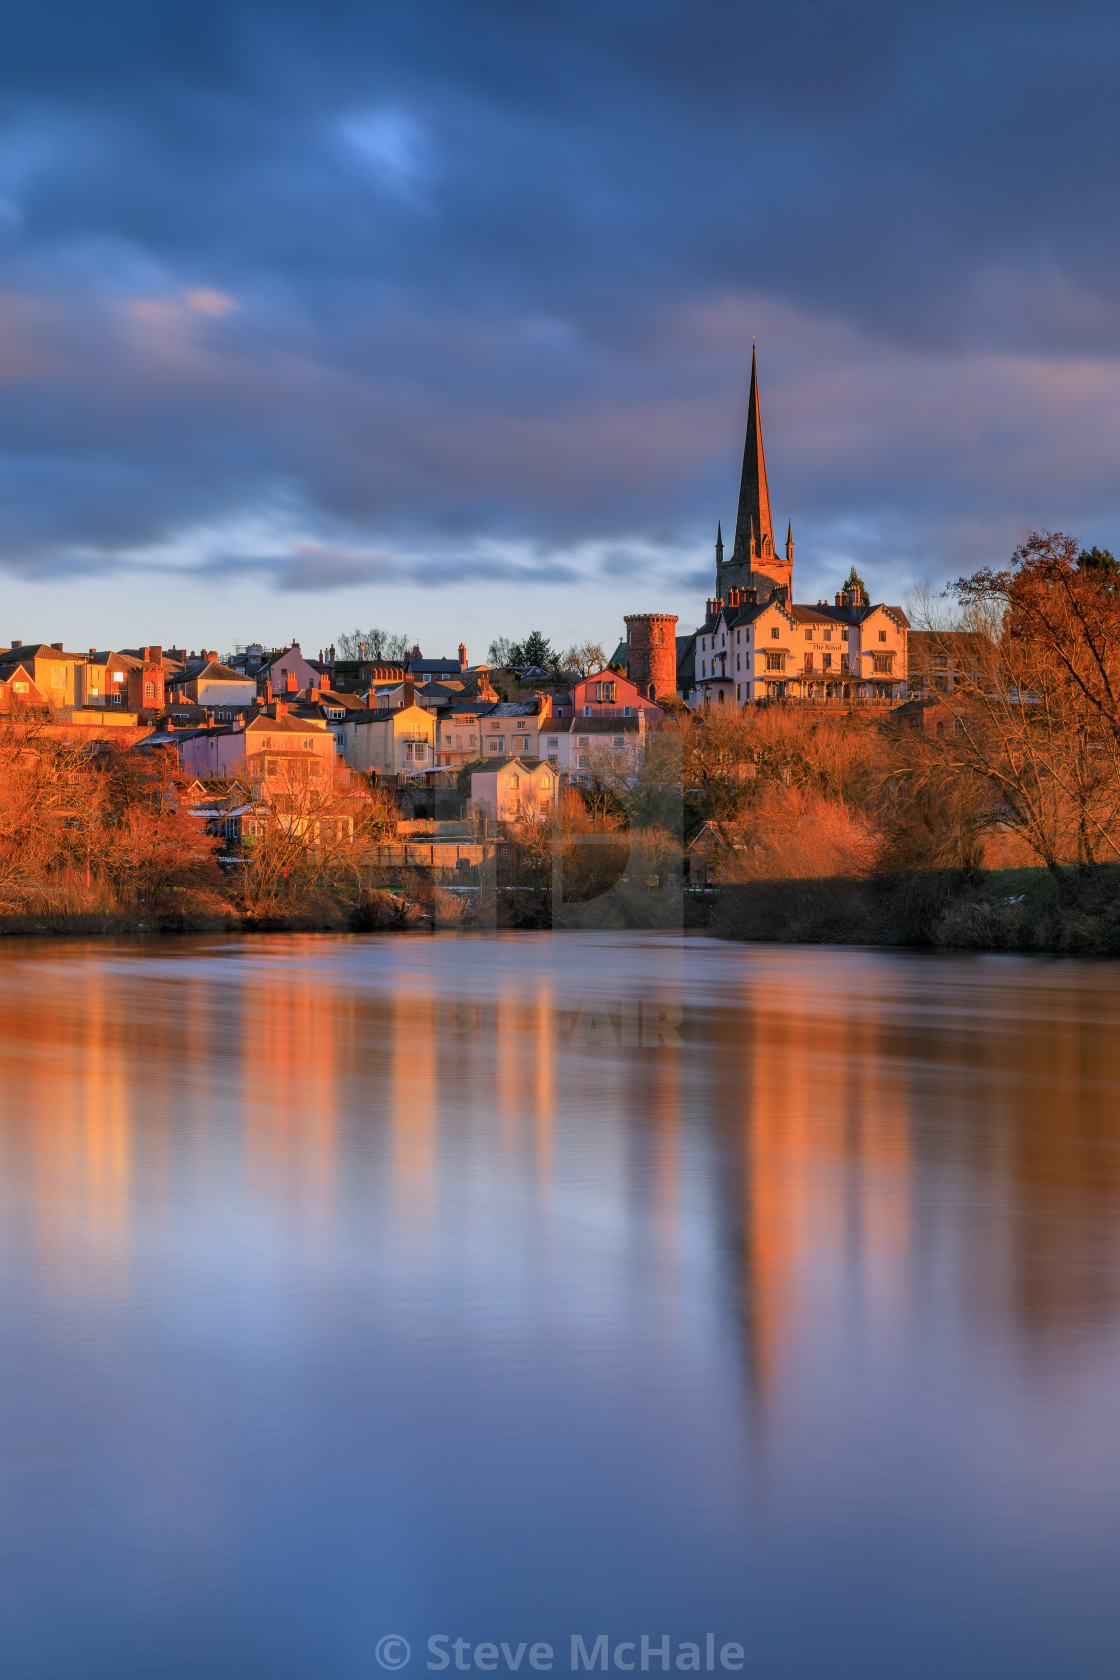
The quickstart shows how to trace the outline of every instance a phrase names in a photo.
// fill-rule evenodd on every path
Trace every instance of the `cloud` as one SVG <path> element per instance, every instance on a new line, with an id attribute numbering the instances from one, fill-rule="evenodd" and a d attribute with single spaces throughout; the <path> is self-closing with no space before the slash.
<path id="1" fill-rule="evenodd" d="M 1111 179 L 1120 123 L 1109 80 L 1120 40 L 1115 6 L 952 0 L 935 9 L 903 1 L 678 6 L 578 0 L 564 6 L 280 0 L 265 12 L 228 0 L 175 0 L 146 12 L 109 0 L 28 11 L 0 70 L 0 352 L 0 566 L 27 579 L 152 571 L 173 550 L 186 573 L 237 576 L 286 593 L 463 583 L 466 562 L 527 590 L 573 583 L 668 590 L 703 571 L 717 517 L 733 514 L 751 335 L 759 337 L 767 450 L 776 507 L 793 515 L 802 576 L 824 580 L 850 554 L 889 575 L 919 566 L 941 575 L 1008 548 L 1024 523 L 1071 524 L 1093 540 L 1113 540 L 1120 509 L 1114 471 L 1120 404 L 1120 218 Z"/>

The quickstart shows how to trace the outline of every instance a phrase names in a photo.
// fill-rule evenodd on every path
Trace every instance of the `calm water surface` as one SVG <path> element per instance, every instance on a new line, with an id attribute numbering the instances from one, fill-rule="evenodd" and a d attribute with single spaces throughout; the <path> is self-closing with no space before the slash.
<path id="1" fill-rule="evenodd" d="M 697 938 L 573 934 L 66 945 L 5 942 L 0 977 L 0 1674 L 7 1680 L 348 1680 L 382 1675 L 377 1642 L 397 1634 L 412 1645 L 406 1674 L 428 1673 L 430 1636 L 461 1638 L 460 1665 L 474 1664 L 478 1642 L 550 1644 L 568 1674 L 572 1637 L 606 1634 L 613 1673 L 667 1634 L 673 1668 L 740 1643 L 751 1680 L 851 1677 L 1116 1677 L 1120 1663 L 1120 968 L 1086 963 L 728 946 Z"/>

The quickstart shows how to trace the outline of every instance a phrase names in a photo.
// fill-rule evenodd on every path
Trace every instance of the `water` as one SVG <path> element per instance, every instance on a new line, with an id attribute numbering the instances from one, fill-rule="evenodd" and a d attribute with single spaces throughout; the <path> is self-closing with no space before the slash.
<path id="1" fill-rule="evenodd" d="M 754 1678 L 1115 1676 L 1120 1661 L 1120 969 L 1104 964 L 740 946 L 629 934 L 5 943 L 0 1077 L 0 1672 L 5 1680 L 357 1680 L 402 1671 L 571 1672 L 571 1642 Z"/>

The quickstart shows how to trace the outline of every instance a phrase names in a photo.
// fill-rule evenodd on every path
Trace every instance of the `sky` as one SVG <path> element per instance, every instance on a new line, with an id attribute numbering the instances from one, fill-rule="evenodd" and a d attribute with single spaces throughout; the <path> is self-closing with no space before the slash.
<path id="1" fill-rule="evenodd" d="M 712 587 L 715 524 L 733 529 L 752 342 L 757 341 L 764 436 L 775 522 L 794 521 L 796 597 L 831 596 L 854 562 L 877 600 L 1004 560 L 1029 528 L 1072 530 L 1088 545 L 1120 541 L 1120 6 L 1067 0 L 867 0 L 269 0 L 266 6 L 214 0 L 36 0 L 0 21 L 0 637 L 95 645 L 300 643 L 311 652 L 357 625 L 405 633 L 434 655 L 541 628 L 558 646 L 589 637 L 614 645 L 626 611 L 675 611 L 691 630 Z"/>

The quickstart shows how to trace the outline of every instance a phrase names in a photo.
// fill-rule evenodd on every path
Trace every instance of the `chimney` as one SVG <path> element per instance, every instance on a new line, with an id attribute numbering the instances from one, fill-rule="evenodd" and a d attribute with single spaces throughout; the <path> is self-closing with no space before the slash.
<path id="1" fill-rule="evenodd" d="M 162 645 L 152 645 L 147 651 L 150 659 L 150 663 L 162 666 L 163 660 L 163 650 Z"/>
<path id="2" fill-rule="evenodd" d="M 467 668 L 467 652 L 465 644 L 461 642 L 458 647 L 459 664 L 460 670 L 465 672 Z"/>
<path id="3" fill-rule="evenodd" d="M 13 649 L 21 648 L 23 644 L 21 639 L 13 639 L 10 644 Z"/>
<path id="4" fill-rule="evenodd" d="M 53 642 L 51 645 L 52 649 L 59 652 L 63 651 L 63 642 Z"/>
<path id="5" fill-rule="evenodd" d="M 146 665 L 151 662 L 150 658 L 151 652 L 150 646 L 144 646 L 141 650 L 142 662 Z"/>
<path id="6" fill-rule="evenodd" d="M 265 678 L 265 700 L 267 704 L 273 702 L 273 692 L 271 676 Z"/>
<path id="7" fill-rule="evenodd" d="M 542 721 L 550 717 L 552 713 L 552 697 L 550 693 L 542 692 L 537 694 L 538 712 L 539 716 Z"/>
<path id="8" fill-rule="evenodd" d="M 415 685 L 412 676 L 406 676 L 403 683 L 402 706 L 406 708 L 415 704 Z"/>
<path id="9" fill-rule="evenodd" d="M 297 692 L 297 680 L 295 671 L 287 671 L 286 678 L 285 692 L 288 694 L 293 694 Z"/>
<path id="10" fill-rule="evenodd" d="M 275 716 L 278 721 L 284 718 L 288 712 L 288 707 L 286 703 L 278 699 L 275 701 Z"/>
<path id="11" fill-rule="evenodd" d="M 88 651 L 91 658 L 95 655 L 97 650 L 91 646 Z M 12 644 L 15 645 L 20 645 L 18 644 Z"/>

